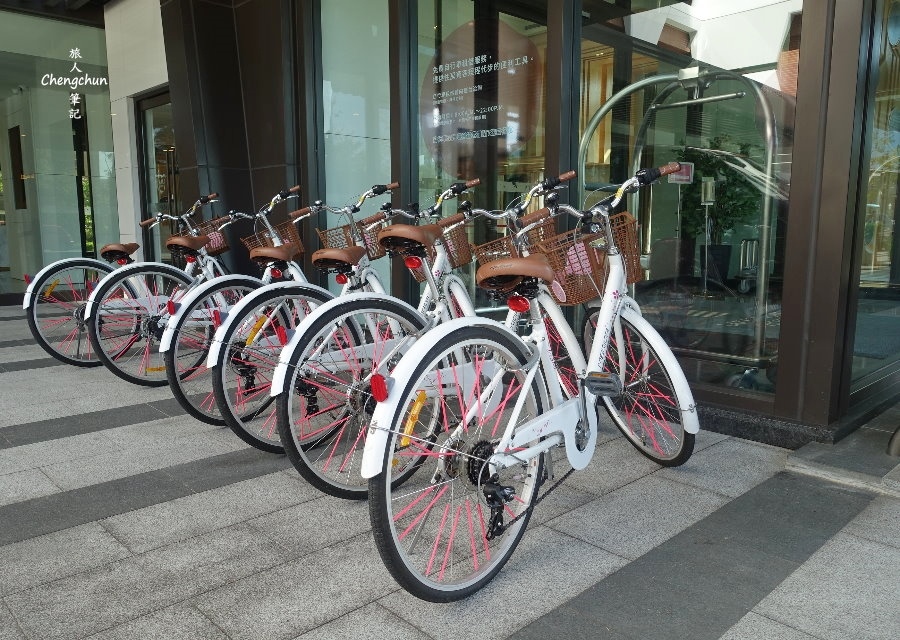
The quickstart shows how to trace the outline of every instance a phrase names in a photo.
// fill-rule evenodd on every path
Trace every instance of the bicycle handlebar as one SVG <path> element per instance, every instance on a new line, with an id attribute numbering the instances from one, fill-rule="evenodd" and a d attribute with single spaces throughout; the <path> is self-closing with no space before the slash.
<path id="1" fill-rule="evenodd" d="M 184 213 L 178 216 L 175 216 L 161 212 L 159 212 L 151 218 L 139 221 L 139 226 L 143 228 L 148 228 L 153 226 L 164 220 L 179 221 L 184 222 L 190 217 L 201 207 L 211 203 L 217 200 L 219 196 L 218 192 L 213 192 L 207 195 L 202 196 Z"/>

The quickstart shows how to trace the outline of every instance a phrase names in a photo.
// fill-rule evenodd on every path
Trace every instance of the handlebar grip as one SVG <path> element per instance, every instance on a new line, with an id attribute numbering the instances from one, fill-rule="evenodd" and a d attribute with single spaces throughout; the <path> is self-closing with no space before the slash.
<path id="1" fill-rule="evenodd" d="M 455 195 L 458 195 L 463 192 L 467 190 L 468 188 L 476 186 L 480 184 L 480 178 L 475 178 L 464 182 L 459 182 L 452 184 L 449 190 Z"/>
<path id="2" fill-rule="evenodd" d="M 216 191 L 205 196 L 200 196 L 199 200 L 203 205 L 208 204 L 212 200 L 218 199 L 219 195 Z"/>
<path id="3" fill-rule="evenodd" d="M 399 187 L 399 182 L 393 182 L 389 184 L 374 185 L 371 189 L 372 194 L 375 196 L 381 195 L 386 192 Z"/>
<path id="4" fill-rule="evenodd" d="M 543 190 L 548 191 L 556 187 L 560 184 L 573 178 L 577 175 L 577 171 L 571 170 L 561 174 L 557 177 L 545 179 L 541 184 Z"/>
<path id="5" fill-rule="evenodd" d="M 474 187 L 479 185 L 480 183 L 480 178 L 475 178 L 465 182 L 465 187 L 468 188 Z"/>
<path id="6" fill-rule="evenodd" d="M 659 168 L 642 169 L 634 176 L 637 178 L 640 185 L 648 185 L 657 180 L 663 176 L 678 172 L 681 168 L 681 164 L 677 162 L 671 162 Z"/>
<path id="7" fill-rule="evenodd" d="M 442 219 L 437 222 L 438 226 L 442 228 L 446 228 L 448 227 L 464 221 L 466 218 L 464 213 L 458 213 Z"/>
<path id="8" fill-rule="evenodd" d="M 288 216 L 292 219 L 296 219 L 311 212 L 312 208 L 308 206 L 303 208 L 289 213 Z"/>
<path id="9" fill-rule="evenodd" d="M 660 176 L 670 175 L 668 174 L 676 173 L 681 170 L 681 165 L 679 162 L 673 161 L 659 168 Z"/>
<path id="10" fill-rule="evenodd" d="M 146 228 L 151 226 L 157 222 L 157 218 L 153 217 L 155 218 L 146 219 L 139 222 L 139 226 L 143 228 Z"/>
<path id="11" fill-rule="evenodd" d="M 359 224 L 363 226 L 368 226 L 382 221 L 387 219 L 387 212 L 381 211 L 380 212 L 362 220 Z"/>
<path id="12" fill-rule="evenodd" d="M 521 217 L 518 221 L 521 227 L 523 227 L 550 217 L 551 213 L 549 208 L 543 208 L 535 212 Z"/>
<path id="13" fill-rule="evenodd" d="M 288 189 L 288 193 L 292 194 L 295 193 L 299 193 L 301 189 L 300 185 L 296 185 Z"/>

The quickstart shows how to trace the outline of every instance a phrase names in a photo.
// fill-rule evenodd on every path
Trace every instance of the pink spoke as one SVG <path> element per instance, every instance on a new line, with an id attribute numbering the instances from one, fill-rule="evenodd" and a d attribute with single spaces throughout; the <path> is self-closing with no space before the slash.
<path id="1" fill-rule="evenodd" d="M 307 434 L 301 431 L 301 435 L 303 440 L 305 441 L 316 436 L 321 433 L 328 431 L 335 426 L 350 419 L 349 416 L 344 416 L 333 421 L 327 425 L 312 432 Z"/>
<path id="2" fill-rule="evenodd" d="M 430 575 L 432 571 L 432 567 L 443 536 L 445 525 L 446 527 L 446 521 L 449 514 L 450 504 L 446 503 L 438 529 L 438 534 L 435 540 L 430 558 L 425 571 L 425 575 Z"/>
<path id="3" fill-rule="evenodd" d="M 418 504 L 422 500 L 432 493 L 436 489 L 436 485 L 431 485 L 426 489 L 414 500 L 393 517 L 392 521 L 396 522 L 401 519 L 404 515 Z M 404 534 L 400 536 L 400 540 L 405 535 L 405 531 Z"/>
<path id="4" fill-rule="evenodd" d="M 51 330 L 56 328 L 61 325 L 71 321 L 72 317 L 66 316 L 65 317 L 59 318 L 45 319 L 42 323 L 42 328 L 47 330 Z"/>
<path id="5" fill-rule="evenodd" d="M 477 546 L 476 544 L 474 524 L 471 507 L 471 501 L 467 498 L 465 502 L 467 520 L 469 535 L 470 548 L 473 562 L 474 570 L 478 571 L 479 567 Z"/>
<path id="6" fill-rule="evenodd" d="M 366 424 L 361 424 L 358 434 L 353 444 L 345 456 L 343 461 L 339 469 L 339 472 L 344 472 L 348 463 L 349 463 L 352 456 L 358 449 L 359 444 L 366 432 Z"/>
<path id="7" fill-rule="evenodd" d="M 451 553 L 454 539 L 456 535 L 458 524 L 462 509 L 462 506 L 458 506 L 454 518 L 453 524 L 452 524 L 446 550 L 438 577 L 439 580 L 443 580 L 448 561 Z M 450 506 L 448 502 L 448 507 Z"/>
<path id="8" fill-rule="evenodd" d="M 485 555 L 487 561 L 490 561 L 490 552 L 489 543 L 487 536 L 482 504 L 478 502 L 477 510 L 481 534 L 482 545 Z"/>
<path id="9" fill-rule="evenodd" d="M 200 404 L 200 408 L 211 410 L 216 406 L 215 400 L 214 393 L 210 392 L 204 399 Z"/>
<path id="10" fill-rule="evenodd" d="M 413 520 L 407 528 L 398 536 L 398 540 L 402 540 L 425 516 L 429 514 L 432 508 L 448 489 L 450 485 L 444 485 L 437 494 Z M 409 505 L 393 518 L 396 523 L 406 512 L 428 494 L 432 492 L 435 487 L 431 485 L 423 494 Z"/>
<path id="11" fill-rule="evenodd" d="M 260 428 L 260 432 L 266 435 L 267 437 L 272 438 L 275 430 L 277 426 L 277 414 L 275 410 L 272 410 L 265 420 Z"/>
<path id="12" fill-rule="evenodd" d="M 138 335 L 132 335 L 126 340 L 126 344 L 113 356 L 112 360 L 117 361 L 139 340 L 140 336 Z"/>
<path id="13" fill-rule="evenodd" d="M 326 461 L 323 467 L 323 471 L 327 472 L 330 465 L 335 455 L 338 446 L 346 430 L 346 427 L 349 421 L 349 417 L 344 420 L 344 424 L 340 428 L 327 456 Z"/>
<path id="14" fill-rule="evenodd" d="M 498 415 L 491 432 L 491 438 L 495 437 L 497 431 L 500 425 L 502 414 L 509 402 L 522 386 L 521 384 L 516 388 L 515 380 L 510 385 L 504 398 L 499 405 L 491 415 L 495 413 Z M 486 420 L 490 419 L 490 415 Z"/>

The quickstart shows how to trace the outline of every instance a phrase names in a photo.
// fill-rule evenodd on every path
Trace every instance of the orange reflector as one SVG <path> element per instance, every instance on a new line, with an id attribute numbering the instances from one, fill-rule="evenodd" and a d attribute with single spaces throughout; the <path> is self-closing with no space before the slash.
<path id="1" fill-rule="evenodd" d="M 178 306 L 171 298 L 167 302 L 167 311 L 170 316 L 174 316 L 177 310 Z"/>
<path id="2" fill-rule="evenodd" d="M 347 284 L 348 280 L 348 279 L 347 275 L 339 273 L 335 277 L 336 282 L 341 285 Z"/>
<path id="3" fill-rule="evenodd" d="M 405 266 L 410 269 L 419 269 L 422 265 L 422 261 L 420 257 L 414 256 L 407 256 L 404 260 Z"/>
<path id="4" fill-rule="evenodd" d="M 522 296 L 515 295 L 508 298 L 507 303 L 509 309 L 515 312 L 527 312 L 530 308 L 530 303 L 528 299 Z"/>
<path id="5" fill-rule="evenodd" d="M 383 402 L 387 399 L 388 395 L 387 379 L 382 374 L 374 374 L 371 378 L 370 383 L 372 396 L 379 402 Z"/>
<path id="6" fill-rule="evenodd" d="M 281 279 L 283 276 L 283 271 L 277 268 L 272 268 L 271 271 L 271 275 L 273 279 Z"/>

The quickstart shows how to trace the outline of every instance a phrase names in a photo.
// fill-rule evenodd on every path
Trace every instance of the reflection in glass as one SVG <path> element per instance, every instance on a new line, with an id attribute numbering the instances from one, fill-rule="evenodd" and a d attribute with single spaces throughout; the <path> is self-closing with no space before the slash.
<path id="1" fill-rule="evenodd" d="M 692 381 L 737 387 L 756 392 L 772 392 L 776 383 L 781 287 L 800 31 L 800 2 L 773 3 L 761 1 L 738 12 L 728 3 L 668 3 L 614 16 L 606 3 L 588 3 L 582 46 L 581 141 L 579 155 L 585 204 L 598 197 L 593 191 L 626 179 L 636 168 L 680 160 L 685 170 L 634 197 L 628 206 L 641 223 L 641 251 L 646 280 L 635 287 L 635 296 L 645 315 L 673 345 Z M 759 42 L 760 33 L 771 34 L 772 42 Z"/>
<path id="2" fill-rule="evenodd" d="M 857 226 L 860 251 L 859 297 L 852 357 L 852 379 L 856 381 L 893 363 L 900 358 L 900 245 L 893 242 L 900 200 L 900 105 L 900 1 L 884 2 L 884 22 L 879 26 L 882 45 L 871 72 L 876 75 L 871 126 L 868 133 L 872 141 L 867 170 L 864 208 L 860 208 L 859 215 L 863 218 Z"/>

